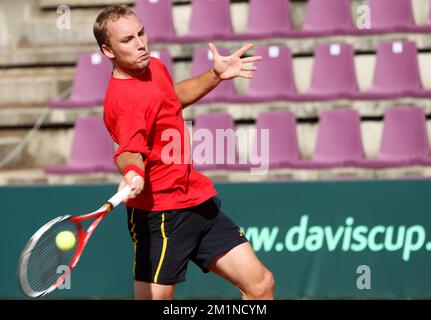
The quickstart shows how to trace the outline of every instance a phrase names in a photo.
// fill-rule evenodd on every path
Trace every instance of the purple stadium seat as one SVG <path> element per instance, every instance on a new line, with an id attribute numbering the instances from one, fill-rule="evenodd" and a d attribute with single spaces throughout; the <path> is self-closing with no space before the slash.
<path id="1" fill-rule="evenodd" d="M 411 0 L 370 0 L 369 2 L 371 17 L 371 30 L 388 33 L 411 31 L 416 28 L 415 22 L 413 18 Z"/>
<path id="2" fill-rule="evenodd" d="M 197 170 L 212 170 L 233 169 L 238 162 L 238 156 L 236 151 L 235 134 L 235 126 L 233 118 L 228 113 L 210 113 L 196 116 L 193 126 L 192 146 L 193 164 Z M 221 135 L 224 132 L 228 133 L 226 137 L 222 138 Z M 217 130 L 225 130 L 221 131 L 217 134 Z"/>
<path id="3" fill-rule="evenodd" d="M 249 11 L 247 24 L 245 33 L 242 35 L 248 38 L 267 38 L 299 35 L 301 31 L 293 30 L 293 24 L 291 18 L 291 14 L 289 0 L 274 0 L 270 1 L 264 0 L 249 0 Z"/>
<path id="4" fill-rule="evenodd" d="M 315 35 L 333 35 L 354 32 L 351 15 L 350 0 L 308 0 L 307 5 L 306 16 L 303 31 L 306 34 Z"/>
<path id="5" fill-rule="evenodd" d="M 319 121 L 319 125 L 315 150 L 311 159 L 298 164 L 298 167 L 314 169 L 323 168 L 330 168 L 348 166 L 353 166 L 359 160 L 364 159 L 364 154 L 361 135 L 360 122 L 360 118 L 357 111 L 350 109 L 343 109 L 339 110 L 331 110 L 322 112 Z"/>
<path id="6" fill-rule="evenodd" d="M 165 49 L 161 49 L 163 50 L 152 50 L 150 51 L 150 55 L 161 60 L 167 69 L 171 76 L 174 81 L 174 75 L 173 60 L 171 55 L 169 51 Z"/>
<path id="7" fill-rule="evenodd" d="M 176 41 L 177 37 L 175 32 L 172 11 L 172 0 L 135 0 L 135 8 L 134 10 L 137 16 L 141 19 L 144 24 L 145 29 L 151 42 L 169 42 Z"/>
<path id="8" fill-rule="evenodd" d="M 322 100 L 349 98 L 359 92 L 356 79 L 356 75 L 354 61 L 354 51 L 351 45 L 346 43 L 340 44 L 321 44 L 316 47 L 314 57 L 314 61 L 310 89 L 305 95 L 310 98 Z"/>
<path id="9" fill-rule="evenodd" d="M 230 0 L 192 0 L 192 9 L 189 27 L 187 35 L 183 37 L 183 41 L 202 41 L 233 38 L 234 36 L 230 12 Z"/>
<path id="10" fill-rule="evenodd" d="M 111 76 L 112 70 L 112 65 L 109 59 L 104 55 L 100 53 L 86 53 L 80 55 L 78 59 L 70 97 L 64 100 L 56 100 L 48 102 L 48 106 L 52 108 L 64 108 L 87 107 L 101 106 L 103 104 L 105 92 Z"/>
<path id="11" fill-rule="evenodd" d="M 415 42 L 404 40 L 405 41 L 381 42 L 378 47 L 376 65 L 373 78 L 373 85 L 369 92 L 360 93 L 356 98 L 375 99 L 387 99 L 398 98 L 408 96 L 416 96 L 427 97 L 431 94 L 423 89 L 420 76 L 418 64 L 417 51 Z"/>
<path id="12" fill-rule="evenodd" d="M 383 132 L 378 155 L 375 159 L 360 161 L 357 164 L 362 167 L 373 168 L 382 168 L 403 166 L 425 164 L 431 164 L 427 134 L 426 124 L 426 120 L 424 112 L 420 107 L 393 107 L 385 112 Z"/>
<path id="13" fill-rule="evenodd" d="M 299 96 L 296 90 L 293 73 L 292 58 L 291 50 L 285 46 L 273 46 L 269 47 L 257 47 L 254 54 L 262 56 L 264 58 L 257 63 L 258 71 L 254 73 L 253 77 L 250 81 L 250 85 L 244 94 L 236 97 L 234 101 L 241 102 L 261 102 L 281 100 L 294 100 Z"/>
<path id="14" fill-rule="evenodd" d="M 233 81 L 227 80 L 228 81 L 223 81 L 207 95 L 198 102 L 202 103 L 223 102 L 231 101 L 235 95 L 235 90 Z M 211 68 L 213 64 L 212 61 L 212 54 L 210 50 L 206 48 L 199 48 L 194 51 L 192 61 L 191 72 L 191 76 L 194 77 L 199 75 Z M 228 49 L 224 48 L 218 48 L 219 53 L 222 55 L 229 55 Z"/>
<path id="15" fill-rule="evenodd" d="M 80 118 L 75 122 L 74 135 L 71 153 L 66 165 L 62 166 L 49 166 L 44 168 L 47 173 L 58 174 L 71 174 L 103 172 L 118 172 L 113 162 L 114 149 L 112 140 L 106 129 L 102 118 L 98 117 L 88 117 L 84 118 Z"/>
<path id="16" fill-rule="evenodd" d="M 289 111 L 272 111 L 268 112 L 262 112 L 256 119 L 257 138 L 253 145 L 253 154 L 258 156 L 261 155 L 261 130 L 265 129 L 269 130 L 269 168 L 273 169 L 287 167 L 294 167 L 300 162 L 300 153 L 297 140 L 296 125 L 296 119 L 294 114 Z M 251 163 L 249 167 L 254 167 Z"/>

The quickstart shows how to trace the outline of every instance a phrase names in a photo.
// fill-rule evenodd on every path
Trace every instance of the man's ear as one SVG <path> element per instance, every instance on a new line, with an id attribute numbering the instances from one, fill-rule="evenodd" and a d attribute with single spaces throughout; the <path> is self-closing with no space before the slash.
<path id="1" fill-rule="evenodd" d="M 115 56 L 111 49 L 108 45 L 104 44 L 103 43 L 101 50 L 102 48 L 102 52 L 110 59 L 116 58 L 115 57 Z"/>

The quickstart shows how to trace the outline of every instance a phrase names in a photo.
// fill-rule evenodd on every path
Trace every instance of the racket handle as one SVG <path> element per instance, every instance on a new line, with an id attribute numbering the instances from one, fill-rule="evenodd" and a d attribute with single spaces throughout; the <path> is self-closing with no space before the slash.
<path id="1" fill-rule="evenodd" d="M 113 196 L 107 202 L 111 204 L 113 208 L 117 206 L 119 204 L 125 199 L 127 198 L 131 191 L 130 187 L 127 185 L 120 190 Z"/>

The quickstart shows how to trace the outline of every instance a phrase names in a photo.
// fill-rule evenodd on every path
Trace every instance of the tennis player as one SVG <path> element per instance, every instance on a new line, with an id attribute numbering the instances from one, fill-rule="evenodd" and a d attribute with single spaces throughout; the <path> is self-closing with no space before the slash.
<path id="1" fill-rule="evenodd" d="M 126 203 L 128 214 L 128 227 L 134 243 L 134 274 L 136 299 L 173 299 L 176 284 L 185 281 L 187 266 L 190 259 L 205 272 L 212 272 L 226 279 L 239 288 L 244 299 L 273 299 L 274 281 L 272 273 L 266 269 L 256 256 L 250 244 L 238 227 L 220 209 L 220 201 L 216 196 L 216 191 L 210 179 L 194 170 L 193 165 L 186 162 L 167 164 L 162 157 L 163 149 L 171 141 L 164 141 L 162 134 L 168 130 L 175 130 L 187 141 L 188 134 L 182 114 L 182 109 L 196 102 L 223 81 L 239 77 L 249 79 L 256 68 L 244 64 L 261 60 L 257 56 L 239 58 L 253 46 L 246 45 L 230 56 L 221 56 L 214 44 L 208 44 L 213 56 L 213 67 L 197 77 L 174 84 L 166 68 L 159 59 L 150 57 L 147 35 L 143 23 L 126 5 L 112 5 L 103 10 L 96 19 L 93 31 L 101 50 L 113 62 L 113 74 L 104 101 L 104 121 L 113 139 L 119 146 L 113 158 L 123 176 L 119 188 L 129 184 L 133 192 Z M 174 146 L 183 159 L 190 153 L 190 145 Z"/>

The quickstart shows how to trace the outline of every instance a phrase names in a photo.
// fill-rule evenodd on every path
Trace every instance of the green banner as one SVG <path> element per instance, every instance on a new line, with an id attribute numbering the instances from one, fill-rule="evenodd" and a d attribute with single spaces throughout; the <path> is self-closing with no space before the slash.
<path id="1" fill-rule="evenodd" d="M 222 210 L 241 226 L 259 258 L 273 272 L 276 282 L 276 298 L 431 298 L 431 276 L 429 272 L 431 243 L 431 215 L 428 203 L 431 180 L 407 180 L 402 181 L 360 181 L 257 183 L 233 183 L 217 184 L 218 197 L 222 199 Z M 0 197 L 3 203 L 0 278 L 0 298 L 24 298 L 17 283 L 16 269 L 20 253 L 28 239 L 42 224 L 59 215 L 85 213 L 95 209 L 115 192 L 116 185 L 87 185 L 81 186 L 0 187 Z M 132 261 L 133 247 L 128 233 L 125 209 L 120 207 L 107 216 L 98 227 L 89 242 L 71 278 L 71 288 L 54 291 L 48 298 L 111 298 L 128 299 L 133 297 Z M 240 298 L 239 292 L 232 285 L 212 274 L 204 274 L 190 262 L 186 283 L 178 284 L 175 298 Z"/>

